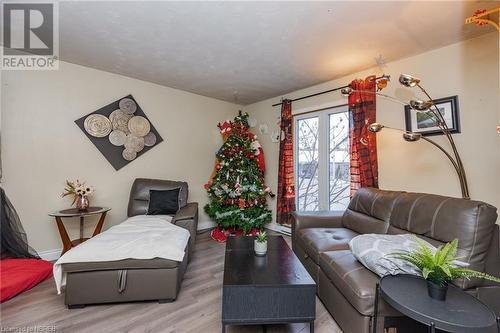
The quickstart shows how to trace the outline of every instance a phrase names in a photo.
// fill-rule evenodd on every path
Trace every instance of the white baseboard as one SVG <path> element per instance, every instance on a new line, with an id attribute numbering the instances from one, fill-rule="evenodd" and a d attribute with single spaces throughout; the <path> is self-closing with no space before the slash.
<path id="1" fill-rule="evenodd" d="M 41 258 L 48 261 L 55 261 L 59 258 L 62 251 L 62 250 L 60 247 L 59 249 L 55 249 L 43 251 L 39 251 L 38 253 Z"/>
<path id="2" fill-rule="evenodd" d="M 198 231 L 201 231 L 214 228 L 216 225 L 216 223 L 212 221 L 205 221 L 201 222 L 198 222 Z"/>
<path id="3" fill-rule="evenodd" d="M 291 235 L 291 227 L 284 226 L 276 223 L 270 223 L 266 225 L 266 229 L 268 229 L 277 232 L 287 235 Z"/>

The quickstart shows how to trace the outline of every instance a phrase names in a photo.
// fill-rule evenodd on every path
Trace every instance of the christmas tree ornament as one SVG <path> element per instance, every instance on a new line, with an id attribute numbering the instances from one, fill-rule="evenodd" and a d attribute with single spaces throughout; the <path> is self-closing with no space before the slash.
<path id="1" fill-rule="evenodd" d="M 222 123 L 219 123 L 218 126 L 220 130 L 221 134 L 226 135 L 224 134 L 229 134 L 230 131 L 231 133 L 232 127 L 231 121 L 227 120 Z"/>
<path id="2" fill-rule="evenodd" d="M 240 113 L 231 121 L 227 120 L 217 125 L 223 137 L 223 144 L 216 154 L 217 161 L 211 179 L 205 185 L 210 201 L 205 207 L 205 212 L 217 223 L 218 227 L 212 231 L 212 238 L 218 241 L 224 241 L 228 235 L 246 235 L 258 232 L 263 229 L 265 224 L 272 220 L 271 212 L 267 207 L 267 194 L 271 197 L 272 193 L 264 181 L 264 174 L 265 168 L 263 150 L 253 133 L 249 132 L 248 115 Z"/>
<path id="3" fill-rule="evenodd" d="M 245 200 L 241 198 L 239 200 L 239 207 L 240 209 L 244 209 L 245 207 Z"/>
<path id="4" fill-rule="evenodd" d="M 259 168 L 262 172 L 263 173 L 265 173 L 265 162 L 264 153 L 263 149 L 258 140 L 254 140 L 252 143 L 252 148 L 256 157 L 258 162 Z"/>

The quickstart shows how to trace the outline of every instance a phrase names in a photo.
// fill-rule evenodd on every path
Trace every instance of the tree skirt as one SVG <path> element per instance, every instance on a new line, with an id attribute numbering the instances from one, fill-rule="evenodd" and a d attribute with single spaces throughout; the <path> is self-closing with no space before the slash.
<path id="1" fill-rule="evenodd" d="M 220 226 L 218 226 L 211 231 L 211 235 L 212 239 L 218 242 L 225 242 L 229 236 L 236 236 L 238 237 L 244 235 L 243 231 L 235 228 L 231 228 L 225 229 Z M 258 234 L 259 230 L 254 228 L 245 236 L 254 236 Z"/>
<path id="2" fill-rule="evenodd" d="M 52 268 L 53 264 L 44 260 L 38 259 L 4 259 L 0 261 L 0 303 L 1 303 L 35 286 L 41 282 L 52 276 Z"/>

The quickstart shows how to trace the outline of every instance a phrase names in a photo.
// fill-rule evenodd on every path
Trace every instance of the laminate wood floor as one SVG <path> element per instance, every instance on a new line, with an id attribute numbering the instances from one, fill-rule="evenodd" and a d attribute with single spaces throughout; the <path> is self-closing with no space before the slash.
<path id="1" fill-rule="evenodd" d="M 153 332 L 200 332 L 215 333 L 221 331 L 221 314 L 222 286 L 225 244 L 221 244 L 211 240 L 208 232 L 198 235 L 195 252 L 186 272 L 178 298 L 174 303 L 160 304 L 153 302 L 145 302 L 89 306 L 82 309 L 68 310 L 64 305 L 63 295 L 57 295 L 53 279 L 48 280 L 28 291 L 0 305 L 1 332 Z M 341 331 L 318 298 L 317 298 L 315 329 L 317 333 L 340 333 Z M 301 333 L 309 332 L 308 324 L 294 324 L 290 325 L 266 325 L 268 333 L 282 333 L 286 332 Z M 264 331 L 263 326 L 227 326 L 226 333 L 255 333 Z"/>

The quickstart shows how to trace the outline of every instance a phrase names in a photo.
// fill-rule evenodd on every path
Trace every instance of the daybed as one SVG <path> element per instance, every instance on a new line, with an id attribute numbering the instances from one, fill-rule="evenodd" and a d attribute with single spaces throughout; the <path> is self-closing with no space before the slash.
<path id="1" fill-rule="evenodd" d="M 190 236 L 182 262 L 158 258 L 146 259 L 128 259 L 116 261 L 68 263 L 61 265 L 66 275 L 65 304 L 70 308 L 76 308 L 91 304 L 152 300 L 158 300 L 160 303 L 174 301 L 178 294 L 183 276 L 194 248 L 198 219 L 198 203 L 187 203 L 188 195 L 188 186 L 186 182 L 146 179 L 135 179 L 131 190 L 128 207 L 128 217 L 147 214 L 150 190 L 168 190 L 180 188 L 179 197 L 179 211 L 173 216 L 172 223 L 189 231 Z M 166 238 L 164 242 L 170 242 Z"/>

